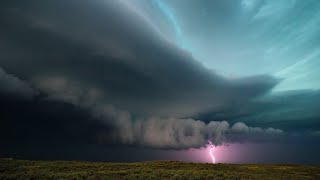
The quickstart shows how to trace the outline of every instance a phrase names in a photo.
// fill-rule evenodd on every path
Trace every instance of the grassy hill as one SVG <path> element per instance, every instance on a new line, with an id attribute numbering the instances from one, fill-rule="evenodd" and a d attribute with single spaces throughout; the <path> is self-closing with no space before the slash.
<path id="1" fill-rule="evenodd" d="M 34 161 L 22 160 L 0 159 L 0 179 L 291 179 L 320 179 L 320 166 L 302 165 L 264 165 L 250 164 L 246 165 L 228 164 L 211 164 L 189 163 L 173 161 L 157 161 L 130 163 L 115 163 L 93 162 L 63 161 Z"/>

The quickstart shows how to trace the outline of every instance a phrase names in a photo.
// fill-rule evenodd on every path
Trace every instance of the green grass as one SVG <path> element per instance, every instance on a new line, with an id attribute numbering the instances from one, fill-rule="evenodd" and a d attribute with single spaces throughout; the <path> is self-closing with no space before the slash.
<path id="1" fill-rule="evenodd" d="M 302 165 L 276 165 L 250 164 L 246 165 L 228 164 L 212 164 L 190 163 L 171 161 L 157 161 L 130 163 L 114 163 L 92 162 L 66 161 L 34 161 L 22 160 L 0 159 L 0 179 L 273 179 L 284 179 L 288 180 L 297 179 L 320 179 L 320 166 Z"/>

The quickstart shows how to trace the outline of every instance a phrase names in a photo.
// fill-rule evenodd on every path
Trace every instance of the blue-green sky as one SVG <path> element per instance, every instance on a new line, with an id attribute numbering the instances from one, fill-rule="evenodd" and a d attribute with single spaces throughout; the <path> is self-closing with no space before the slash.
<path id="1" fill-rule="evenodd" d="M 140 0 L 135 4 L 144 3 L 142 9 L 158 28 L 171 40 L 180 47 L 189 52 L 200 62 L 207 67 L 230 78 L 235 78 L 260 74 L 269 74 L 282 79 L 282 82 L 275 87 L 273 91 L 293 90 L 302 89 L 319 89 L 320 86 L 318 66 L 320 65 L 320 51 L 319 47 L 320 41 L 320 17 L 320 10 L 320 2 L 316 0 L 309 0 L 305 1 L 297 0 L 272 0 L 268 1 L 260 0 L 242 0 L 237 1 L 231 0 L 220 1 L 214 0 L 187 1 L 183 0 Z"/>

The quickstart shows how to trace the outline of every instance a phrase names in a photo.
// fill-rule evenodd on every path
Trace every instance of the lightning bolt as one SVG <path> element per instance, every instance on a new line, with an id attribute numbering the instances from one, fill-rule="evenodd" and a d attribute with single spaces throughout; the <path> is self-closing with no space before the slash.
<path id="1" fill-rule="evenodd" d="M 213 142 L 209 141 L 209 147 L 210 145 L 209 153 L 212 159 L 212 163 L 214 164 L 215 163 L 215 159 L 212 152 L 215 148 L 215 146 L 211 143 Z"/>

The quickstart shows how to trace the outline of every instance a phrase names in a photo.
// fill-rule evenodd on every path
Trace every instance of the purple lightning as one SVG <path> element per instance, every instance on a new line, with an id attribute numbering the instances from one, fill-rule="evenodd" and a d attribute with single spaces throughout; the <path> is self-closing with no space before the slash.
<path id="1" fill-rule="evenodd" d="M 212 163 L 214 164 L 215 163 L 215 159 L 212 153 L 212 150 L 216 149 L 215 148 L 215 146 L 211 143 L 213 142 L 209 141 L 209 145 L 210 147 L 209 152 L 212 159 Z"/>

